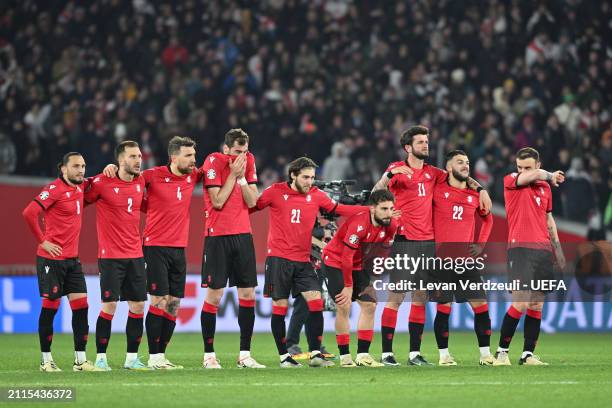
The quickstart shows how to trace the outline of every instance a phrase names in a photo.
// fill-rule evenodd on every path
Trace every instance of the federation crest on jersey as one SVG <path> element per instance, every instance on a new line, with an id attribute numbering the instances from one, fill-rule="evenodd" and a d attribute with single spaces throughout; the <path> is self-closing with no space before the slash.
<path id="1" fill-rule="evenodd" d="M 140 192 L 141 190 L 140 185 L 137 184 L 136 187 L 137 192 Z"/>
<path id="2" fill-rule="evenodd" d="M 188 176 L 186 180 L 187 180 L 187 183 L 191 183 L 191 176 Z"/>
<path id="3" fill-rule="evenodd" d="M 431 179 L 431 177 L 429 173 L 425 173 L 425 177 L 428 179 Z"/>
<path id="4" fill-rule="evenodd" d="M 56 186 L 52 184 L 52 185 L 49 186 L 50 191 L 51 190 L 55 188 L 56 188 Z"/>
<path id="5" fill-rule="evenodd" d="M 381 231 L 379 235 L 380 238 L 384 238 L 385 236 L 385 231 Z"/>
<path id="6" fill-rule="evenodd" d="M 119 188 L 115 187 L 114 190 L 117 195 L 119 191 Z"/>
<path id="7" fill-rule="evenodd" d="M 213 156 L 210 157 L 210 162 L 213 163 L 215 159 L 215 157 Z"/>
<path id="8" fill-rule="evenodd" d="M 358 243 L 359 239 L 357 235 L 355 234 L 354 234 L 349 237 L 349 242 L 354 245 L 356 245 Z"/>
<path id="9" fill-rule="evenodd" d="M 167 184 L 170 180 L 170 178 L 166 177 L 165 180 L 165 181 Z"/>
<path id="10" fill-rule="evenodd" d="M 284 194 L 283 197 L 285 201 L 288 199 L 288 195 L 286 194 Z"/>
<path id="11" fill-rule="evenodd" d="M 359 225 L 357 227 L 357 232 L 359 232 L 363 230 L 364 228 L 363 226 Z"/>
<path id="12" fill-rule="evenodd" d="M 309 202 L 311 201 L 311 197 L 310 194 L 306 196 L 306 201 Z"/>
<path id="13" fill-rule="evenodd" d="M 473 198 L 472 196 L 468 196 L 467 199 L 468 203 L 472 203 L 473 199 Z"/>
<path id="14" fill-rule="evenodd" d="M 216 173 L 214 169 L 209 169 L 206 174 L 208 179 L 215 179 L 216 177 Z M 211 158 L 211 162 L 212 160 L 214 158 Z"/>
<path id="15" fill-rule="evenodd" d="M 95 183 L 99 182 L 101 180 L 99 179 L 101 178 L 97 177 L 92 181 Z"/>
<path id="16" fill-rule="evenodd" d="M 45 191 L 43 191 L 39 194 L 39 198 L 42 200 L 46 200 L 49 196 L 49 192 Z"/>
<path id="17" fill-rule="evenodd" d="M 446 191 L 444 194 L 445 199 L 448 199 L 449 195 L 448 191 L 447 193 Z"/>

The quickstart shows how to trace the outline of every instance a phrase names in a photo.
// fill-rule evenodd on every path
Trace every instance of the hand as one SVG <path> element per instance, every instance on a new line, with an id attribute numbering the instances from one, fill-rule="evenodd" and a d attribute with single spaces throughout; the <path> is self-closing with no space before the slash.
<path id="1" fill-rule="evenodd" d="M 563 171 L 558 170 L 552 173 L 552 178 L 550 182 L 553 186 L 557 187 L 562 183 L 565 181 L 565 176 Z"/>
<path id="2" fill-rule="evenodd" d="M 410 167 L 406 166 L 401 166 L 391 169 L 391 173 L 395 175 L 396 174 L 400 174 L 413 175 L 414 171 Z"/>
<path id="3" fill-rule="evenodd" d="M 58 245 L 54 244 L 49 241 L 46 240 L 40 244 L 41 247 L 50 254 L 54 257 L 59 256 L 61 256 L 62 252 L 62 247 Z"/>
<path id="4" fill-rule="evenodd" d="M 335 297 L 335 302 L 338 306 L 342 306 L 343 305 L 351 302 L 352 298 L 353 287 L 344 287 L 340 293 Z"/>
<path id="5" fill-rule="evenodd" d="M 108 164 L 103 170 L 103 174 L 108 177 L 111 178 L 115 178 L 118 171 L 118 167 L 117 166 L 113 164 Z"/>
<path id="6" fill-rule="evenodd" d="M 486 214 L 488 214 L 491 210 L 492 206 L 492 202 L 490 197 L 487 191 L 485 190 L 481 190 L 479 194 L 479 209 L 485 213 Z"/>
<path id="7" fill-rule="evenodd" d="M 230 163 L 229 164 L 231 172 L 232 175 L 237 178 L 241 178 L 244 177 L 245 170 L 246 166 L 246 159 L 245 155 L 240 154 L 242 155 L 238 155 L 234 160 L 230 159 Z"/>
<path id="8" fill-rule="evenodd" d="M 474 243 L 469 245 L 469 252 L 472 257 L 476 257 L 482 253 L 483 251 L 483 247 L 478 244 Z"/>
<path id="9" fill-rule="evenodd" d="M 392 213 L 392 217 L 397 219 L 401 218 L 402 211 L 397 209 L 394 209 Z"/>

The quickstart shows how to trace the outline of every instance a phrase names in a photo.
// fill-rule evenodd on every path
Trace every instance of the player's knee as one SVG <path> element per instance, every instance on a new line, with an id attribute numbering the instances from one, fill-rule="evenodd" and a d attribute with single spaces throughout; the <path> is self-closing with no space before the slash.
<path id="1" fill-rule="evenodd" d="M 473 309 L 481 307 L 487 304 L 487 301 L 485 300 L 479 300 L 477 301 L 471 301 L 470 304 L 472 308 Z"/>
<path id="2" fill-rule="evenodd" d="M 528 307 L 528 303 L 524 302 L 512 302 L 512 307 L 522 313 L 524 313 L 527 307 Z"/>
<path id="3" fill-rule="evenodd" d="M 351 304 L 349 303 L 341 305 L 337 305 L 337 314 L 340 315 L 348 317 L 349 313 L 350 315 Z"/>
<path id="4" fill-rule="evenodd" d="M 142 314 L 144 313 L 144 309 L 145 303 L 143 302 L 130 302 L 129 307 L 129 311 L 134 314 Z"/>
<path id="5" fill-rule="evenodd" d="M 543 302 L 530 302 L 527 304 L 527 308 L 536 311 L 542 311 L 543 307 Z"/>
<path id="6" fill-rule="evenodd" d="M 238 288 L 238 295 L 240 299 L 249 300 L 255 300 L 255 293 L 254 288 Z"/>
<path id="7" fill-rule="evenodd" d="M 288 300 L 286 299 L 273 299 L 273 303 L 272 301 L 273 306 L 288 307 Z"/>
<path id="8" fill-rule="evenodd" d="M 223 295 L 223 290 L 221 289 L 210 289 L 210 287 L 207 291 L 206 298 L 206 303 L 208 303 L 212 305 L 217 306 L 220 304 L 221 299 Z"/>
<path id="9" fill-rule="evenodd" d="M 157 308 L 164 310 L 166 308 L 167 304 L 167 300 L 165 297 L 155 296 L 151 296 L 151 305 L 152 305 Z"/>
<path id="10" fill-rule="evenodd" d="M 308 301 L 321 299 L 321 293 L 318 291 L 309 291 L 305 292 L 302 292 L 302 294 L 305 300 Z"/>
<path id="11" fill-rule="evenodd" d="M 359 305 L 360 305 L 361 311 L 363 314 L 372 315 L 375 313 L 376 309 L 376 304 L 375 302 L 367 301 L 360 301 L 362 300 L 358 301 Z"/>
<path id="12" fill-rule="evenodd" d="M 176 316 L 177 313 L 180 306 L 180 299 L 178 298 L 172 298 L 167 301 L 166 308 L 167 313 L 172 314 L 170 315 Z"/>
<path id="13" fill-rule="evenodd" d="M 102 304 L 102 311 L 105 313 L 109 314 L 114 315 L 116 310 L 117 304 L 117 302 L 105 302 L 103 303 Z"/>

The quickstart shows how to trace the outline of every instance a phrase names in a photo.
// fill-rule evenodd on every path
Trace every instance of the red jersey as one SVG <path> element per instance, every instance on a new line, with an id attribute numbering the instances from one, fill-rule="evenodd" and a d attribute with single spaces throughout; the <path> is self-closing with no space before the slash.
<path id="1" fill-rule="evenodd" d="M 79 240 L 82 222 L 83 202 L 83 191 L 87 186 L 87 179 L 82 185 L 71 186 L 64 181 L 63 178 L 58 178 L 43 188 L 39 195 L 33 199 L 43 208 L 44 212 L 43 220 L 44 228 L 43 241 L 47 240 L 52 243 L 62 247 L 62 254 L 52 259 L 59 260 L 63 260 L 78 257 Z M 37 255 L 42 257 L 51 259 L 50 254 L 39 246 L 37 247 Z"/>
<path id="2" fill-rule="evenodd" d="M 395 208 L 402 211 L 400 222 L 400 227 L 398 234 L 405 236 L 408 240 L 432 240 L 434 237 L 434 231 L 432 217 L 432 203 L 434 188 L 436 184 L 445 180 L 447 173 L 444 171 L 428 164 L 424 164 L 422 169 L 412 169 L 415 173 L 411 175 L 399 174 L 394 175 L 388 185 L 388 189 L 395 195 Z M 399 161 L 390 164 L 385 172 L 391 171 L 394 167 L 409 166 L 407 161 Z"/>
<path id="3" fill-rule="evenodd" d="M 476 214 L 480 215 L 479 204 L 479 193 L 468 188 L 462 189 L 454 187 L 446 182 L 437 185 L 434 190 L 433 203 L 434 234 L 436 243 L 441 242 L 455 242 L 470 243 L 474 242 Z M 476 242 L 483 243 L 487 241 L 491 231 L 493 218 L 490 212 L 487 216 L 483 217 L 483 226 Z"/>
<path id="4" fill-rule="evenodd" d="M 548 183 L 540 180 L 524 186 L 517 186 L 518 172 L 504 176 L 504 195 L 508 226 L 508 248 L 519 247 L 525 247 L 539 249 L 551 250 L 550 238 L 547 225 L 547 213 L 552 211 L 552 192 Z"/>
<path id="5" fill-rule="evenodd" d="M 311 243 L 311 234 L 320 209 L 329 213 L 335 211 L 338 215 L 345 216 L 354 214 L 368 208 L 364 206 L 353 206 L 338 204 L 316 187 L 312 187 L 308 193 L 304 194 L 292 189 L 287 182 L 273 184 L 264 190 L 257 202 L 257 210 L 270 206 L 270 224 L 268 236 L 268 246 L 267 255 L 286 259 L 298 262 L 306 262 L 310 261 Z"/>
<path id="6" fill-rule="evenodd" d="M 190 217 L 190 206 L 192 194 L 195 186 L 201 179 L 201 171 L 195 168 L 191 174 L 178 176 L 172 173 L 168 165 L 155 167 L 144 171 L 142 175 L 145 181 L 146 191 L 145 199 L 146 203 L 146 219 L 143 240 L 144 246 L 158 246 L 182 248 L 187 246 L 188 240 Z"/>
<path id="7" fill-rule="evenodd" d="M 251 228 L 248 207 L 242 196 L 241 187 L 236 183 L 233 190 L 222 208 L 218 210 L 214 208 L 207 192 L 204 195 L 204 199 L 206 215 L 205 230 L 205 236 L 213 236 L 232 235 L 246 233 L 251 233 Z M 206 158 L 204 163 L 201 168 L 204 179 L 204 188 L 217 187 L 222 188 L 231 172 L 229 165 L 229 161 L 232 156 L 219 153 L 212 153 Z M 249 184 L 257 184 L 257 179 L 254 156 L 249 152 L 247 158 L 245 177 Z"/>
<path id="8" fill-rule="evenodd" d="M 384 243 L 387 247 L 392 244 L 399 225 L 398 219 L 393 218 L 389 226 L 380 226 L 376 227 L 372 224 L 370 210 L 365 210 L 349 217 L 336 233 L 332 239 L 323 250 L 322 257 L 324 264 L 342 270 L 346 287 L 352 285 L 351 271 L 359 271 L 363 268 L 364 248 L 368 253 L 372 248 L 367 248 L 367 244 L 380 243 Z"/>
<path id="9" fill-rule="evenodd" d="M 145 187 L 145 179 L 141 176 L 135 177 L 132 182 L 123 181 L 118 177 L 110 178 L 101 174 L 94 177 L 85 193 L 85 200 L 89 203 L 97 203 L 97 215 L 96 220 L 98 243 L 98 258 L 111 259 L 139 258 L 143 256 L 140 232 L 140 209 L 143 199 Z"/>

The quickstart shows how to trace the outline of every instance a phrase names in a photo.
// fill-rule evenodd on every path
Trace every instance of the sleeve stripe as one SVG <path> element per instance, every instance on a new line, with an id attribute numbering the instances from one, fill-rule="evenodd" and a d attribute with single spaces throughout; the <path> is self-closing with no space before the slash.
<path id="1" fill-rule="evenodd" d="M 353 247 L 348 244 L 347 243 L 343 241 L 343 243 L 344 245 L 352 250 L 356 250 L 358 249 L 357 247 Z"/>
<path id="2" fill-rule="evenodd" d="M 43 210 L 47 210 L 46 209 L 42 203 L 40 203 L 36 198 L 32 200 L 37 203 Z"/>

